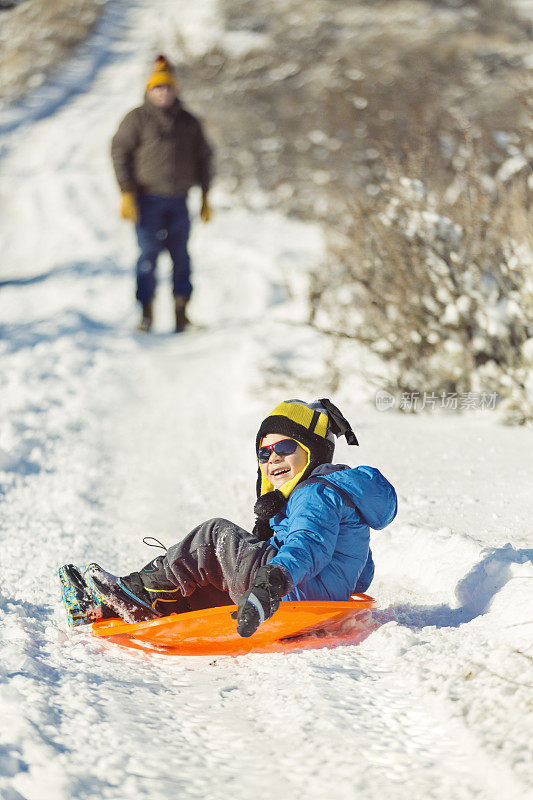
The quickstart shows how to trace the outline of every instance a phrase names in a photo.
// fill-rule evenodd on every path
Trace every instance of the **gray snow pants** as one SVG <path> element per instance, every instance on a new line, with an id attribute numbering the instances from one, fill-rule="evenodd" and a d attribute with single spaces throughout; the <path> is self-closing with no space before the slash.
<path id="1" fill-rule="evenodd" d="M 222 518 L 213 518 L 199 525 L 180 542 L 170 547 L 163 559 L 167 579 L 174 585 L 179 586 L 182 594 L 187 597 L 191 610 L 235 603 L 250 586 L 257 569 L 267 563 L 277 552 L 275 548 L 267 542 L 258 540 L 255 536 L 232 522 Z"/>

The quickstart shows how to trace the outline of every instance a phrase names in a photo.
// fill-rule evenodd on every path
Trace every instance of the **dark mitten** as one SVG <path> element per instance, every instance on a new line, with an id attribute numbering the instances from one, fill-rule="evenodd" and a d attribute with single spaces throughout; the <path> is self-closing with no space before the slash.
<path id="1" fill-rule="evenodd" d="M 287 579 L 282 569 L 275 564 L 268 564 L 258 569 L 250 588 L 240 598 L 236 615 L 238 623 L 237 628 L 238 634 L 243 637 L 248 637 L 255 633 L 260 624 L 271 617 L 279 607 L 280 598 L 287 592 Z"/>
<path id="2" fill-rule="evenodd" d="M 254 508 L 254 512 L 257 517 L 264 520 L 267 520 L 279 513 L 286 502 L 286 499 L 280 490 L 276 489 L 261 496 L 256 502 Z"/>
<path id="3" fill-rule="evenodd" d="M 256 518 L 256 520 L 252 532 L 255 537 L 261 541 L 268 541 L 272 537 L 273 533 L 267 520 Z"/>

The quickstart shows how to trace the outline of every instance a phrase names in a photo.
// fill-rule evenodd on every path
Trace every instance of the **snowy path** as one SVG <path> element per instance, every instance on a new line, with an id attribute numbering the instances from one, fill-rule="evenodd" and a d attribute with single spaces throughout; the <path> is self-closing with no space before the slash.
<path id="1" fill-rule="evenodd" d="M 102 646 L 85 633 L 67 631 L 55 576 L 59 563 L 96 561 L 126 573 L 154 555 L 141 542 L 148 533 L 170 544 L 202 519 L 219 514 L 250 525 L 254 482 L 253 441 L 258 420 L 281 398 L 275 386 L 261 394 L 267 364 L 294 356 L 312 361 L 320 342 L 310 333 L 279 321 L 298 312 L 298 301 L 285 291 L 284 272 L 303 273 L 321 254 L 321 237 L 315 229 L 268 213 L 244 214 L 219 189 L 214 223 L 194 229 L 195 297 L 190 311 L 199 328 L 181 337 L 170 336 L 171 310 L 163 267 L 155 334 L 148 339 L 132 334 L 137 312 L 132 301 L 134 245 L 131 229 L 116 218 L 117 195 L 108 160 L 108 141 L 124 111 L 137 101 L 147 55 L 171 42 L 180 19 L 197 46 L 217 32 L 214 2 L 154 0 L 120 4 L 124 37 L 101 41 L 97 76 L 51 114 L 3 135 L 1 151 L 0 380 L 0 797 L 4 800 L 189 799 L 356 798 L 404 800 L 525 798 L 531 783 L 531 723 L 525 713 L 531 698 L 532 467 L 530 432 L 503 428 L 490 415 L 434 417 L 380 414 L 372 407 L 357 371 L 335 398 L 359 433 L 362 445 L 356 456 L 339 446 L 338 459 L 377 464 L 398 487 L 402 509 L 395 524 L 372 539 L 378 570 L 372 590 L 381 602 L 374 632 L 357 647 L 215 659 L 148 659 Z M 309 397 L 308 390 L 294 384 L 289 395 Z"/>

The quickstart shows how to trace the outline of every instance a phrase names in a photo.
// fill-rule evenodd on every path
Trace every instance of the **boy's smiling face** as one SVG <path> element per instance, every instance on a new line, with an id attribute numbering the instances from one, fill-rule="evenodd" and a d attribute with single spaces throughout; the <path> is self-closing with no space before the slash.
<path id="1" fill-rule="evenodd" d="M 307 452 L 298 444 L 295 452 L 291 454 L 280 456 L 271 450 L 269 461 L 260 465 L 266 477 L 275 488 L 277 489 L 292 479 L 297 475 L 307 466 L 308 458 Z M 279 441 L 292 438 L 284 435 L 270 433 L 266 435 L 261 442 L 262 447 L 274 444 Z"/>

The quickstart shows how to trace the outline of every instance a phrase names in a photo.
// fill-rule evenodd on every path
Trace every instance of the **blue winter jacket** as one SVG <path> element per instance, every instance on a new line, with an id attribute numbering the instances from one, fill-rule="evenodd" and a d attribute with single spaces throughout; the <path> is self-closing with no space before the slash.
<path id="1" fill-rule="evenodd" d="M 284 600 L 347 600 L 354 590 L 365 591 L 373 577 L 373 563 L 369 545 L 369 528 L 382 529 L 394 519 L 397 509 L 397 498 L 394 488 L 377 469 L 367 466 L 352 468 L 342 465 L 322 464 L 313 471 L 310 477 L 294 489 L 282 511 L 270 519 L 270 524 L 275 533 L 269 541 L 278 551 L 269 563 L 278 563 L 290 576 L 293 585 Z"/>

